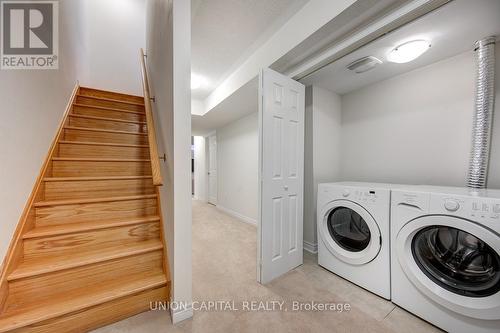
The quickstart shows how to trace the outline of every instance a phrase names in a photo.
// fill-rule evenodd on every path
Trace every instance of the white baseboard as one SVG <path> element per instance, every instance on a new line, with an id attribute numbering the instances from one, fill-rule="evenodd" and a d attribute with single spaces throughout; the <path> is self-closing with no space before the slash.
<path id="1" fill-rule="evenodd" d="M 303 242 L 303 246 L 304 250 L 305 250 L 313 254 L 317 254 L 318 252 L 318 244 L 316 243 L 312 243 L 304 240 Z"/>
<path id="2" fill-rule="evenodd" d="M 251 224 L 256 226 L 257 225 L 257 221 L 256 220 L 249 217 L 243 215 L 230 209 L 224 207 L 220 205 L 215 206 L 220 210 L 227 214 L 240 220 L 243 222 Z"/>
<path id="3" fill-rule="evenodd" d="M 172 308 L 171 313 L 172 323 L 175 324 L 190 318 L 193 317 L 193 311 L 192 304 L 190 304 L 184 308 L 180 308 L 175 310 L 175 312 Z"/>

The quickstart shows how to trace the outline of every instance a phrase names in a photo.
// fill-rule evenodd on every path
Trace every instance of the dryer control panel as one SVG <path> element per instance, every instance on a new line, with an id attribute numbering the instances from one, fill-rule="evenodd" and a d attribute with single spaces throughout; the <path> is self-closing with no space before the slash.
<path id="1" fill-rule="evenodd" d="M 376 203 L 378 198 L 376 190 L 361 190 L 358 189 L 354 190 L 350 190 L 353 192 L 352 196 L 352 200 L 362 203 Z"/>

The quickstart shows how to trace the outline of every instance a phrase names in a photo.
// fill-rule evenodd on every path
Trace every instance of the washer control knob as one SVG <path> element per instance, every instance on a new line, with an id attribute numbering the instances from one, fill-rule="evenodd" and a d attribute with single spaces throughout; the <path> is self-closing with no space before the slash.
<path id="1" fill-rule="evenodd" d="M 453 212 L 457 211 L 460 207 L 460 205 L 458 201 L 450 199 L 449 199 L 445 201 L 444 206 L 446 210 Z"/>
<path id="2" fill-rule="evenodd" d="M 350 191 L 348 189 L 344 189 L 342 193 L 343 198 L 344 197 L 348 197 L 350 195 Z"/>

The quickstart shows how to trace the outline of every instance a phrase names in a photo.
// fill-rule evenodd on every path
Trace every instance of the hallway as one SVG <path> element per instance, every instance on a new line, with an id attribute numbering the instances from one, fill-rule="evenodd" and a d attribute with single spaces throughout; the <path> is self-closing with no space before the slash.
<path id="1" fill-rule="evenodd" d="M 168 332 L 401 332 L 440 332 L 438 329 L 384 300 L 319 267 L 316 263 L 316 256 L 305 251 L 304 256 L 304 265 L 265 286 L 256 283 L 256 226 L 243 223 L 223 213 L 213 206 L 193 200 L 193 297 L 195 301 L 233 301 L 238 311 L 195 311 L 194 318 L 173 326 L 163 311 L 145 313 L 96 331 L 100 333 L 119 332 L 164 332 L 166 327 Z M 293 301 L 304 303 L 308 302 L 350 304 L 350 310 L 342 312 L 332 311 L 293 311 Z M 285 302 L 284 307 L 289 311 L 243 311 L 243 301 L 268 301 Z"/>

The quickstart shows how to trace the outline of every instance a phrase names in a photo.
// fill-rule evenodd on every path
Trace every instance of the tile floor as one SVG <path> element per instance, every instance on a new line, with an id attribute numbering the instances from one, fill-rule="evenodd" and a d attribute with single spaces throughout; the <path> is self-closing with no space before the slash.
<path id="1" fill-rule="evenodd" d="M 194 317 L 176 325 L 172 325 L 168 314 L 163 311 L 150 311 L 95 331 L 95 333 L 125 332 L 123 333 L 147 332 L 334 332 L 408 332 L 415 333 L 441 332 L 437 328 L 384 300 L 319 267 L 316 263 L 316 256 L 304 252 L 304 265 L 265 286 L 256 283 L 256 226 L 243 223 L 211 206 L 197 201 L 193 201 L 193 296 L 195 300 L 210 300 L 215 301 L 234 300 L 239 311 L 196 311 Z M 331 311 L 292 311 L 293 301 L 310 302 L 348 303 L 351 307 L 350 311 L 339 312 Z M 252 301 L 284 301 L 288 311 L 242 311 L 243 302 L 247 300 Z"/>

